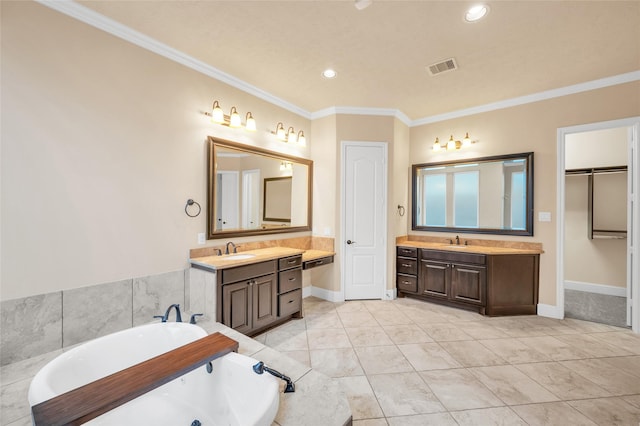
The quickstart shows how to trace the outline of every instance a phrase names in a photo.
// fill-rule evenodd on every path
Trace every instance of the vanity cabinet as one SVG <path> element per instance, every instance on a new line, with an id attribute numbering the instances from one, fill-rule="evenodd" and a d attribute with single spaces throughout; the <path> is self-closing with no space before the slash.
<path id="1" fill-rule="evenodd" d="M 457 307 L 476 310 L 481 314 L 499 315 L 536 314 L 538 297 L 539 254 L 488 254 L 408 247 L 397 247 L 397 291 L 399 297 L 409 296 Z M 417 270 L 413 276 L 412 261 L 417 262 Z"/>
<path id="2" fill-rule="evenodd" d="M 235 267 L 220 270 L 217 275 L 217 320 L 231 328 L 246 335 L 253 335 L 269 327 L 284 321 L 294 316 L 301 316 L 302 296 L 302 264 L 301 255 L 297 255 Z"/>

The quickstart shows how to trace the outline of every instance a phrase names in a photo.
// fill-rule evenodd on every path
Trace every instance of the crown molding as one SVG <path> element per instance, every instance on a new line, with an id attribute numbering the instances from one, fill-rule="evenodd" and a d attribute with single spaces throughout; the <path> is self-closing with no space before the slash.
<path id="1" fill-rule="evenodd" d="M 409 127 L 411 120 L 408 116 L 398 109 L 384 108 L 353 107 L 338 106 L 334 106 L 317 111 L 312 113 L 310 118 L 313 120 L 333 115 L 345 114 L 346 115 L 356 115 L 379 116 L 388 116 L 396 118 Z"/>
<path id="2" fill-rule="evenodd" d="M 507 108 L 540 101 L 612 86 L 640 80 L 640 70 L 618 75 L 555 89 L 487 104 L 456 111 L 431 116 L 411 121 L 408 127 L 415 127 L 423 125 L 476 114 Z"/>
<path id="3" fill-rule="evenodd" d="M 455 111 L 412 120 L 400 110 L 388 108 L 344 107 L 335 106 L 316 111 L 312 113 L 218 69 L 195 58 L 143 34 L 71 0 L 34 0 L 38 3 L 141 47 L 263 100 L 307 119 L 312 120 L 332 115 L 345 114 L 395 117 L 410 128 L 447 120 L 521 105 L 578 93 L 640 80 L 640 71 L 636 71 L 542 92 Z"/>
<path id="4" fill-rule="evenodd" d="M 122 39 L 187 67 L 252 95 L 310 120 L 311 113 L 297 106 L 233 76 L 182 52 L 128 27 L 120 23 L 71 0 L 35 0 L 36 2 Z"/>

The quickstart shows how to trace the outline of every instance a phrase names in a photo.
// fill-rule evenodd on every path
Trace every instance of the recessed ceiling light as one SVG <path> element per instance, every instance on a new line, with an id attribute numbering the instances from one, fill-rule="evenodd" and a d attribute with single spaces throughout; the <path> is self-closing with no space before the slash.
<path id="1" fill-rule="evenodd" d="M 355 0 L 355 8 L 358 10 L 362 10 L 366 8 L 371 5 L 372 1 L 373 0 Z"/>
<path id="2" fill-rule="evenodd" d="M 484 5 L 476 5 L 467 10 L 465 14 L 465 21 L 470 22 L 475 22 L 481 19 L 486 16 L 489 11 L 488 6 Z"/>
<path id="3" fill-rule="evenodd" d="M 335 70 L 331 69 L 327 69 L 322 72 L 322 76 L 328 79 L 331 79 L 336 77 L 337 76 L 337 72 Z"/>

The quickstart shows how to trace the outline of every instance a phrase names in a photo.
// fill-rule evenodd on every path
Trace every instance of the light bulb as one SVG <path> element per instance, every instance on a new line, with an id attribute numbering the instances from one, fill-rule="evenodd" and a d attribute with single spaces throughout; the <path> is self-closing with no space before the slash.
<path id="1" fill-rule="evenodd" d="M 436 139 L 433 145 L 433 151 L 439 151 L 441 148 L 438 137 Z"/>
<path id="2" fill-rule="evenodd" d="M 241 119 L 237 111 L 235 106 L 231 108 L 230 118 L 230 122 L 229 126 L 234 128 L 241 127 Z"/>
<path id="3" fill-rule="evenodd" d="M 224 113 L 220 107 L 218 101 L 214 101 L 213 107 L 212 108 L 211 121 L 215 123 L 220 124 L 224 122 Z"/>
<path id="4" fill-rule="evenodd" d="M 447 150 L 454 149 L 456 148 L 456 144 L 454 140 L 452 134 L 450 138 L 450 139 L 447 144 Z"/>
<path id="5" fill-rule="evenodd" d="M 298 132 L 298 144 L 304 146 L 306 145 L 306 139 L 304 134 L 302 130 Z"/>
<path id="6" fill-rule="evenodd" d="M 467 132 L 464 139 L 463 138 L 462 144 L 465 148 L 466 147 L 470 146 L 472 142 L 470 138 L 469 137 L 468 132 Z"/>
<path id="7" fill-rule="evenodd" d="M 296 143 L 297 141 L 297 137 L 293 127 L 289 127 L 289 128 L 287 132 L 287 142 L 292 143 Z"/>
<path id="8" fill-rule="evenodd" d="M 246 116 L 246 122 L 245 127 L 247 131 L 256 131 L 257 129 L 256 122 L 251 113 L 252 112 L 248 112 Z"/>
<path id="9" fill-rule="evenodd" d="M 285 139 L 286 141 L 286 134 L 282 123 L 280 121 L 277 125 L 276 132 L 277 138 L 284 141 Z"/>

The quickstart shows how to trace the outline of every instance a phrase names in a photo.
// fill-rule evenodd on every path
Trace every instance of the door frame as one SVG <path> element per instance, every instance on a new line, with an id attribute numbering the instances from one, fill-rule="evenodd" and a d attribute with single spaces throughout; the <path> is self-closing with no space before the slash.
<path id="1" fill-rule="evenodd" d="M 633 194 L 629 194 L 628 206 L 628 223 L 630 227 L 630 231 L 627 237 L 627 296 L 631 301 L 631 325 L 633 332 L 640 333 L 640 193 L 637 182 L 640 182 L 640 152 L 638 141 L 640 133 L 640 116 L 630 118 L 558 128 L 557 133 L 557 197 L 556 204 L 557 208 L 556 245 L 556 302 L 555 317 L 564 318 L 564 263 L 565 181 L 565 136 L 569 134 L 613 128 L 629 127 L 628 140 L 628 164 L 629 182 L 636 182 Z M 633 204 L 633 211 L 629 206 Z"/>
<path id="2" fill-rule="evenodd" d="M 388 236 L 389 229 L 387 209 L 388 209 L 388 142 L 348 141 L 343 140 L 341 143 L 341 174 L 340 178 L 341 182 L 340 187 L 340 236 L 339 240 L 341 268 L 340 278 L 341 282 L 339 296 L 341 301 L 345 300 L 346 269 L 344 266 L 346 263 L 346 244 L 345 240 L 346 206 L 346 193 L 345 189 L 346 165 L 346 152 L 347 146 L 383 147 L 383 207 L 382 220 L 384 224 L 383 277 L 382 287 L 380 290 L 380 299 L 384 301 L 388 283 L 387 275 L 388 269 L 388 251 L 387 247 L 389 235 Z"/>

